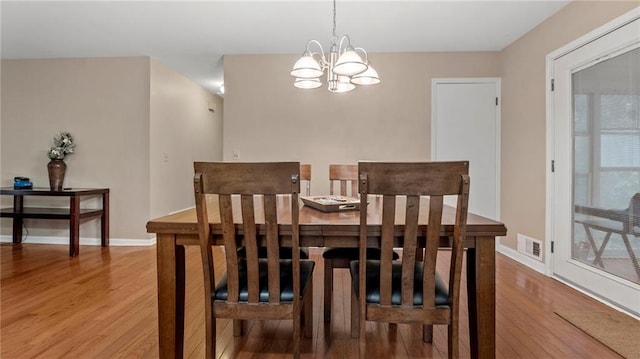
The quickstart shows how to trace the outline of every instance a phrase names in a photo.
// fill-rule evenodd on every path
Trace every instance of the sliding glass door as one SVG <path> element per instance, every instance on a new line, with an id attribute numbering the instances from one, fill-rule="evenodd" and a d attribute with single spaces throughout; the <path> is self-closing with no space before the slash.
<path id="1" fill-rule="evenodd" d="M 557 59 L 554 63 L 554 92 L 553 96 L 554 146 L 556 172 L 554 178 L 554 238 L 553 273 L 631 312 L 640 313 L 640 267 L 637 262 L 640 257 L 640 20 L 636 20 Z"/>

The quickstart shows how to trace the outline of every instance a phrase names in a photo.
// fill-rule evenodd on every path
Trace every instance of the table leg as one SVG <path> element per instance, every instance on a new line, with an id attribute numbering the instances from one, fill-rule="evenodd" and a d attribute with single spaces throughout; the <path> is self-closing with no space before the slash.
<path id="1" fill-rule="evenodd" d="M 102 195 L 102 208 L 103 212 L 101 218 L 101 247 L 109 247 L 109 193 L 107 192 Z"/>
<path id="2" fill-rule="evenodd" d="M 70 242 L 69 255 L 72 257 L 79 255 L 79 244 L 80 212 L 80 196 L 70 196 L 70 222 L 69 226 L 70 230 Z"/>
<path id="3" fill-rule="evenodd" d="M 183 246 L 176 244 L 176 235 L 168 234 L 157 234 L 157 264 L 158 296 L 159 354 L 160 358 L 183 358 L 184 333 L 185 289 L 185 250 Z"/>
<path id="4" fill-rule="evenodd" d="M 13 243 L 17 244 L 22 242 L 23 218 L 21 214 L 23 211 L 23 196 L 19 195 L 15 195 L 13 201 L 13 210 L 14 214 L 13 223 L 13 234 L 12 239 Z"/>
<path id="5" fill-rule="evenodd" d="M 477 294 L 476 283 L 476 252 L 475 248 L 468 248 L 466 253 L 467 253 L 466 263 L 467 275 L 466 281 L 467 287 L 468 311 L 470 346 L 470 358 L 478 358 L 478 322 L 477 317 L 478 313 L 477 308 L 477 302 L 476 298 Z"/>
<path id="6" fill-rule="evenodd" d="M 467 249 L 467 280 L 470 334 L 470 349 L 472 358 L 495 358 L 495 243 L 495 237 L 476 237 L 476 247 Z"/>

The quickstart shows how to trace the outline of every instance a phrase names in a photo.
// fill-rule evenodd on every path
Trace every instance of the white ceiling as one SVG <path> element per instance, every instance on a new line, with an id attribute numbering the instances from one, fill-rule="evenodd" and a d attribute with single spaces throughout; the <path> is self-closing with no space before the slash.
<path id="1" fill-rule="evenodd" d="M 222 81 L 222 54 L 301 54 L 307 41 L 314 38 L 329 47 L 332 28 L 332 4 L 331 0 L 263 1 L 129 1 L 121 2 L 99 1 L 54 1 L 32 2 L 4 1 L 0 3 L 1 27 L 1 58 L 111 57 L 128 56 L 150 56 L 158 59 L 215 93 Z M 348 34 L 354 46 L 363 47 L 369 52 L 499 51 L 523 35 L 567 4 L 570 0 L 496 1 L 369 1 L 337 0 L 337 35 Z"/>

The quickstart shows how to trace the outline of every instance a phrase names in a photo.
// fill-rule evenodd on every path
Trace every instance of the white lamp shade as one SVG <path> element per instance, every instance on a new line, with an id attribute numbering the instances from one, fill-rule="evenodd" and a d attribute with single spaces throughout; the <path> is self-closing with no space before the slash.
<path id="1" fill-rule="evenodd" d="M 296 61 L 290 74 L 295 77 L 300 78 L 316 78 L 322 76 L 323 72 L 319 63 L 313 57 L 309 55 L 305 55 Z"/>
<path id="2" fill-rule="evenodd" d="M 357 85 L 373 85 L 381 83 L 377 72 L 370 64 L 367 70 L 359 74 L 352 76 L 351 82 Z"/>
<path id="3" fill-rule="evenodd" d="M 301 89 L 315 89 L 321 87 L 322 85 L 321 81 L 317 78 L 297 78 L 294 83 L 294 86 Z"/>
<path id="4" fill-rule="evenodd" d="M 329 84 L 328 89 L 330 92 L 337 93 L 341 93 L 348 92 L 352 90 L 356 87 L 352 82 L 351 84 L 349 77 L 345 76 L 338 76 L 338 79 L 333 81 L 329 81 Z"/>
<path id="5" fill-rule="evenodd" d="M 352 76 L 364 72 L 368 67 L 361 58 L 355 51 L 351 50 L 346 50 L 338 59 L 332 71 L 336 74 L 346 76 Z"/>

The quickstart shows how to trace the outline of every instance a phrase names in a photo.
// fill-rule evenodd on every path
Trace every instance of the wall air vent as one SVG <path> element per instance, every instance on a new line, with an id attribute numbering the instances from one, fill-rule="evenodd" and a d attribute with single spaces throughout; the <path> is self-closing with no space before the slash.
<path id="1" fill-rule="evenodd" d="M 542 241 L 527 236 L 519 233 L 517 235 L 517 251 L 535 259 L 542 261 Z"/>

